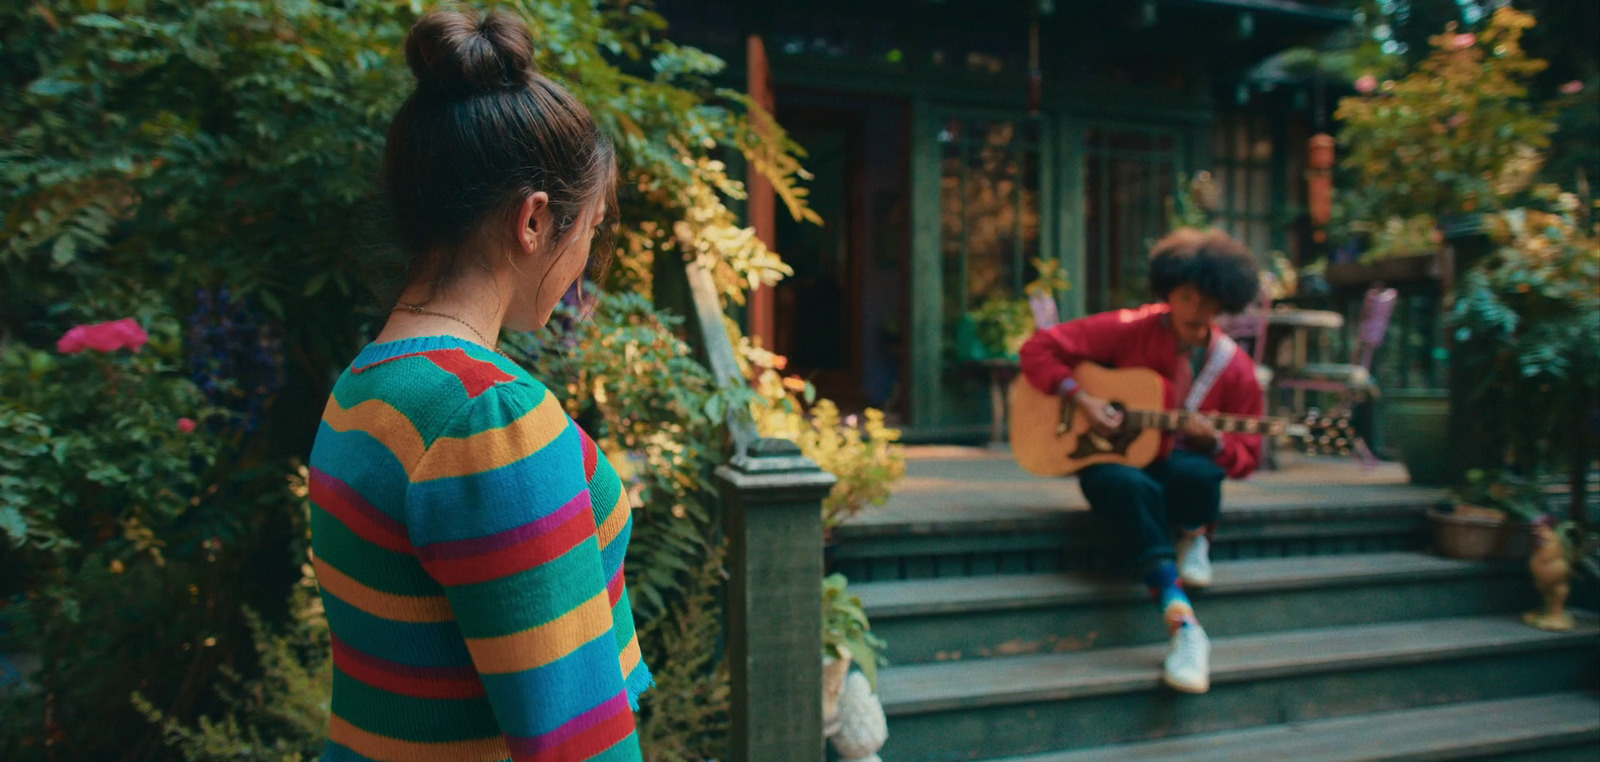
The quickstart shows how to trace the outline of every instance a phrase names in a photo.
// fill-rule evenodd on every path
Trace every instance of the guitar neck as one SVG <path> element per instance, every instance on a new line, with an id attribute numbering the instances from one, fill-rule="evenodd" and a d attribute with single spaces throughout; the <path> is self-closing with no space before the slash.
<path id="1" fill-rule="evenodd" d="M 1226 433 L 1261 434 L 1281 434 L 1286 430 L 1288 423 L 1286 419 L 1219 414 L 1208 416 L 1217 430 Z M 1126 410 L 1125 414 L 1127 421 L 1138 428 L 1174 431 L 1181 429 L 1196 413 L 1191 411 L 1155 410 Z"/>

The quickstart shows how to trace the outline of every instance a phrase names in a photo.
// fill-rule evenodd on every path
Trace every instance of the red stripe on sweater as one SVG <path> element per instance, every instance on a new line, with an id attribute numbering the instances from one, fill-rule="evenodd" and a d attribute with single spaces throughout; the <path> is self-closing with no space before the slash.
<path id="1" fill-rule="evenodd" d="M 395 552 L 413 554 L 414 550 L 404 525 L 375 508 L 348 484 L 316 468 L 310 468 L 309 495 L 315 504 L 332 515 L 363 540 Z"/>
<path id="2" fill-rule="evenodd" d="M 635 731 L 635 719 L 625 699 L 608 702 L 598 709 L 610 713 L 604 717 L 580 716 L 561 728 L 534 738 L 507 738 L 515 762 L 582 762 L 612 747 L 629 737 Z M 588 727 L 576 728 L 585 723 L 591 723 Z"/>
<path id="3" fill-rule="evenodd" d="M 610 605 L 614 608 L 622 596 L 625 588 L 624 573 L 621 566 L 608 584 L 607 589 L 609 601 Z"/>
<path id="4" fill-rule="evenodd" d="M 379 690 L 415 698 L 430 699 L 467 699 L 483 697 L 487 693 L 474 667 L 420 667 L 396 663 L 363 653 L 334 637 L 331 644 L 334 665 L 349 677 Z"/>
<path id="5" fill-rule="evenodd" d="M 491 362 L 470 357 L 462 348 L 447 348 L 400 355 L 353 369 L 353 373 L 361 373 L 373 367 L 394 361 L 415 357 L 424 357 L 441 369 L 457 377 L 471 399 L 497 384 L 514 381 L 515 377 L 507 373 Z"/>
<path id="6" fill-rule="evenodd" d="M 598 468 L 598 460 L 599 454 L 597 444 L 579 427 L 579 431 L 582 447 L 586 482 L 592 481 Z"/>
<path id="7" fill-rule="evenodd" d="M 566 554 L 583 541 L 597 535 L 592 511 L 578 511 L 558 526 L 545 533 L 531 537 L 517 544 L 470 556 L 425 561 L 424 566 L 439 583 L 448 586 L 478 583 L 507 577 L 549 562 Z"/>

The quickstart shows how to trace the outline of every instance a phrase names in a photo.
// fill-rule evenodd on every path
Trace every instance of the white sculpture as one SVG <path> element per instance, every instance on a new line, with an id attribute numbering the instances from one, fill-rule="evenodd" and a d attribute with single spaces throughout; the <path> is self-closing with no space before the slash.
<path id="1" fill-rule="evenodd" d="M 885 714 L 879 697 L 873 693 L 869 681 L 860 671 L 848 673 L 838 704 L 838 730 L 830 736 L 835 749 L 846 762 L 882 762 L 877 753 L 883 747 L 888 735 Z"/>

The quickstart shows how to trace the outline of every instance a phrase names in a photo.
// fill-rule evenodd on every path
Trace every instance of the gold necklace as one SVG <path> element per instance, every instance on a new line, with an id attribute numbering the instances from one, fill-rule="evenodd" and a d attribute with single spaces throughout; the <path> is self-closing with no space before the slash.
<path id="1" fill-rule="evenodd" d="M 491 341 L 481 332 L 472 325 L 458 317 L 444 313 L 426 309 L 420 306 L 397 301 L 398 306 L 391 312 L 405 310 L 413 314 L 437 316 L 454 321 L 468 328 L 476 336 L 480 339 L 484 346 L 501 355 L 510 358 L 498 348 L 498 341 Z"/>

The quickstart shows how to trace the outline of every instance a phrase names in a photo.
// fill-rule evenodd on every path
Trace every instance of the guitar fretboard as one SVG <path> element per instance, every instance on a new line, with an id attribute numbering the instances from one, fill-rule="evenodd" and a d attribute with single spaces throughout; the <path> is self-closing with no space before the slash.
<path id="1" fill-rule="evenodd" d="M 1219 432 L 1274 435 L 1285 433 L 1288 423 L 1286 419 L 1229 415 L 1215 415 L 1210 417 L 1214 426 Z M 1128 423 L 1139 428 L 1173 431 L 1182 428 L 1195 413 L 1188 411 L 1125 410 L 1124 414 Z"/>

